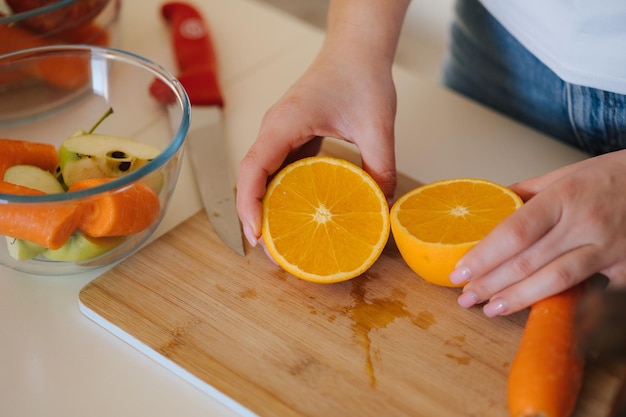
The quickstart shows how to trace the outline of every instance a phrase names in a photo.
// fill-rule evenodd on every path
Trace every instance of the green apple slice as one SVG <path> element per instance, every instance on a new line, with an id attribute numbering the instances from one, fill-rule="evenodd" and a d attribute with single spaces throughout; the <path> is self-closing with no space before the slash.
<path id="1" fill-rule="evenodd" d="M 102 237 L 98 238 L 90 237 L 78 231 L 77 230 L 61 248 L 53 250 L 51 249 L 46 249 L 40 254 L 45 258 L 56 261 L 75 262 L 91 259 L 106 253 L 120 244 L 127 238 L 125 237 Z"/>
<path id="2" fill-rule="evenodd" d="M 34 258 L 47 249 L 45 247 L 35 243 L 21 239 L 12 238 L 12 237 L 5 236 L 8 252 L 11 257 L 18 261 L 22 261 Z"/>
<path id="3" fill-rule="evenodd" d="M 5 171 L 3 179 L 6 182 L 27 187 L 41 191 L 48 194 L 58 193 L 62 193 L 65 191 L 62 185 L 53 174 L 48 171 L 32 165 L 15 165 L 10 167 Z"/>
<path id="4" fill-rule="evenodd" d="M 161 152 L 159 148 L 133 139 L 116 136 L 96 134 L 86 134 L 68 137 L 62 144 L 59 153 L 59 161 L 63 180 L 68 187 L 80 180 L 94 178 L 113 178 L 121 176 L 139 168 L 153 159 Z"/>

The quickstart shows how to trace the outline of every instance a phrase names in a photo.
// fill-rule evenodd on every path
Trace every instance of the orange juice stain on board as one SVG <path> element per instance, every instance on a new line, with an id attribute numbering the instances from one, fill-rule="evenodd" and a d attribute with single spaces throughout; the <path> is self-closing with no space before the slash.
<path id="1" fill-rule="evenodd" d="M 420 312 L 417 316 L 413 316 L 407 309 L 405 303 L 399 298 L 384 297 L 371 299 L 366 297 L 366 286 L 370 278 L 368 273 L 353 281 L 353 286 L 350 293 L 355 304 L 347 309 L 346 314 L 352 321 L 353 336 L 365 350 L 365 369 L 372 387 L 376 387 L 376 377 L 374 369 L 372 345 L 370 335 L 371 331 L 385 328 L 397 318 L 409 317 L 412 323 L 424 330 L 428 329 L 436 321 L 431 313 L 424 311 Z"/>

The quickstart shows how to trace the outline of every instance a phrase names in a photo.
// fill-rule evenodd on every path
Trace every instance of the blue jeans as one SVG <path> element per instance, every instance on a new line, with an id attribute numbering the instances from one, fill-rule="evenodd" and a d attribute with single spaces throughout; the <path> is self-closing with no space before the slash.
<path id="1" fill-rule="evenodd" d="M 501 26 L 477 0 L 457 0 L 455 20 L 451 29 L 451 42 L 443 73 L 443 81 L 445 85 L 483 104 L 553 137 L 577 147 L 590 154 L 595 155 L 626 148 L 626 96 L 609 92 L 567 83 L 562 80 L 527 50 Z"/>

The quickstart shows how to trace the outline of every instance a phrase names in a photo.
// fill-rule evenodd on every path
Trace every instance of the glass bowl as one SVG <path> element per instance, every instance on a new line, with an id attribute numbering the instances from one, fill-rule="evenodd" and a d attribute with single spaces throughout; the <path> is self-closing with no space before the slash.
<path id="1" fill-rule="evenodd" d="M 121 5 L 120 0 L 0 0 L 0 54 L 26 48 L 56 44 L 92 44 L 100 46 L 116 46 L 117 24 Z"/>
<path id="2" fill-rule="evenodd" d="M 0 56 L 0 75 L 38 65 L 49 60 L 61 60 L 65 67 L 73 67 L 81 79 L 72 99 L 28 123 L 16 123 L 0 126 L 0 179 L 4 188 L 0 189 L 0 265 L 28 273 L 46 275 L 67 275 L 105 266 L 128 257 L 150 237 L 166 213 L 180 170 L 183 148 L 190 121 L 190 104 L 183 87 L 167 70 L 152 62 L 134 54 L 110 48 L 81 45 L 62 45 L 27 49 Z M 33 107 L 45 107 L 48 101 L 57 99 L 46 95 L 32 95 L 28 101 Z M 159 86 L 160 101 L 151 92 L 156 79 Z M 62 189 L 55 189 L 51 177 L 60 185 Z"/>
<path id="3" fill-rule="evenodd" d="M 29 48 L 63 44 L 86 44 L 109 47 L 116 47 L 118 43 L 118 22 L 120 11 L 120 0 L 0 0 L 0 22 L 0 55 L 11 52 Z M 33 68 L 24 71 L 0 74 L 0 125 L 31 120 L 63 104 L 72 97 L 73 89 L 67 89 L 70 78 L 61 73 L 55 78 L 58 69 L 50 65 L 45 69 Z M 38 106 L 32 106 L 32 95 L 46 96 L 46 99 L 36 99 Z M 13 5 L 15 10 L 11 10 L 10 5 Z"/>

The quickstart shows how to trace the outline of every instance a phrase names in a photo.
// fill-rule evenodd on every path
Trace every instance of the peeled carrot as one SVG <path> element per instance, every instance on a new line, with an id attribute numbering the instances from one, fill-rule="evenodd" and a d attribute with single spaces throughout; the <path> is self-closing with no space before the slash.
<path id="1" fill-rule="evenodd" d="M 84 57 L 73 56 L 71 57 L 61 57 L 49 58 L 42 62 L 39 66 L 45 80 L 51 85 L 69 89 L 78 87 L 85 84 L 88 80 L 90 72 L 90 62 L 88 58 Z M 92 23 L 88 23 L 65 30 L 56 35 L 56 38 L 59 42 L 71 44 L 87 44 L 101 46 L 108 46 L 110 43 L 110 38 L 108 32 L 99 25 Z"/>
<path id="2" fill-rule="evenodd" d="M 48 84 L 52 86 L 67 89 L 73 89 L 84 85 L 88 82 L 90 75 L 90 58 L 83 56 L 52 56 L 45 59 L 41 60 L 38 66 L 41 78 Z"/>
<path id="3" fill-rule="evenodd" d="M 519 347 L 508 376 L 508 404 L 511 417 L 569 417 L 575 408 L 582 381 L 584 366 L 584 358 L 576 344 L 574 321 L 576 306 L 583 292 L 581 284 L 559 294 L 540 301 L 532 306 Z"/>
<path id="4" fill-rule="evenodd" d="M 150 187 L 142 183 L 138 183 L 122 190 L 95 197 L 83 204 L 83 216 L 77 227 L 88 235 L 94 237 L 121 236 L 131 235 L 142 231 L 154 223 L 160 213 L 160 205 L 158 196 Z M 96 178 L 77 181 L 69 188 L 69 192 L 76 191 L 101 185 L 111 180 L 110 178 Z"/>
<path id="5" fill-rule="evenodd" d="M 6 170 L 13 165 L 23 164 L 36 166 L 54 173 L 59 163 L 58 154 L 56 149 L 53 145 L 42 143 L 0 138 L 0 179 L 2 179 Z"/>
<path id="6" fill-rule="evenodd" d="M 42 39 L 36 34 L 28 30 L 16 26 L 0 25 L 0 54 L 11 52 L 22 49 L 43 46 L 50 44 Z M 25 65 L 18 68 L 7 68 L 0 70 L 0 86 L 4 86 L 14 84 L 37 75 L 38 71 L 35 65 Z"/>
<path id="7" fill-rule="evenodd" d="M 63 31 L 56 36 L 65 43 L 76 44 L 86 43 L 91 45 L 106 46 L 110 45 L 109 33 L 100 26 L 94 23 L 89 23 Z"/>
<path id="8" fill-rule="evenodd" d="M 63 88 L 75 88 L 87 82 L 90 72 L 89 59 L 84 57 L 50 57 L 42 60 L 37 64 L 24 65 L 19 67 L 0 70 L 0 86 L 8 85 L 26 80 L 30 78 L 36 78 L 41 79 L 50 85 Z M 62 40 L 52 37 L 44 38 L 39 34 L 17 26 L 0 25 L 0 54 L 32 47 L 51 45 L 62 43 Z"/>
<path id="9" fill-rule="evenodd" d="M 43 39 L 42 36 L 27 29 L 22 28 L 18 26 L 4 24 L 6 25 L 0 25 L 0 52 L 1 54 L 27 48 L 43 46 L 52 42 L 50 42 Z"/>
<path id="10" fill-rule="evenodd" d="M 20 204 L 16 203 L 0 204 L 0 234 L 18 239 L 23 239 L 51 249 L 58 249 L 67 241 L 75 230 L 81 217 L 80 207 L 76 204 L 56 205 L 35 205 L 31 203 Z M 0 193 L 23 195 L 41 195 L 46 193 L 31 188 L 0 181 Z"/>
<path id="11" fill-rule="evenodd" d="M 47 33 L 56 31 L 75 22 L 89 22 L 98 16 L 100 12 L 107 4 L 109 0 L 80 0 L 49 11 L 44 14 L 40 14 L 23 19 L 20 24 L 38 33 Z M 3 0 L 14 14 L 29 12 L 48 5 L 59 2 L 59 0 Z"/>

